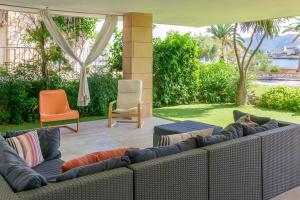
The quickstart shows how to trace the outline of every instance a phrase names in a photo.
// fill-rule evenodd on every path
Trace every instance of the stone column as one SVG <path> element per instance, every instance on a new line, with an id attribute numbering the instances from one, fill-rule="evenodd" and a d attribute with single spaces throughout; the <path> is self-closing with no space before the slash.
<path id="1" fill-rule="evenodd" d="M 123 63 L 123 73 L 124 79 L 143 80 L 143 100 L 144 104 L 143 109 L 143 116 L 147 117 L 152 116 L 152 66 L 153 58 L 152 54 L 153 50 L 152 43 L 152 14 L 134 13 L 128 13 L 123 16 L 123 52 L 122 57 Z"/>

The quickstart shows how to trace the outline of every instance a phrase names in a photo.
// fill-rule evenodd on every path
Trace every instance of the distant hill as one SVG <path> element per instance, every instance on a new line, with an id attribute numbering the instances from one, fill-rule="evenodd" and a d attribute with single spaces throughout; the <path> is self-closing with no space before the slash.
<path id="1" fill-rule="evenodd" d="M 295 34 L 286 34 L 288 35 L 283 35 L 273 38 L 269 38 L 265 39 L 260 49 L 267 51 L 273 50 L 276 49 L 282 49 L 285 47 L 283 46 L 292 45 L 300 45 L 300 39 L 293 43 L 293 40 L 295 36 Z M 254 40 L 252 47 L 256 46 L 258 42 L 257 40 Z M 248 38 L 244 38 L 246 44 L 248 44 L 250 39 Z"/>

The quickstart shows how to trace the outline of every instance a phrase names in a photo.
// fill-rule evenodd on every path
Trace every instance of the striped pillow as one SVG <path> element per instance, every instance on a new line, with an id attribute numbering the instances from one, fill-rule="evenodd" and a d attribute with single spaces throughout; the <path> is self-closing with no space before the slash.
<path id="1" fill-rule="evenodd" d="M 33 167 L 43 162 L 44 160 L 41 150 L 41 149 L 38 136 L 37 131 L 32 131 L 15 137 L 7 138 L 6 140 L 10 146 L 14 149 L 21 158 L 25 160 L 27 164 L 31 167 Z"/>
<path id="2" fill-rule="evenodd" d="M 213 132 L 214 129 L 213 128 L 209 128 L 207 129 L 197 130 L 189 132 L 176 134 L 170 135 L 164 135 L 160 137 L 160 140 L 158 146 L 165 146 L 175 144 L 189 139 L 190 138 L 194 138 L 198 136 L 206 137 L 207 136 L 211 136 Z"/>

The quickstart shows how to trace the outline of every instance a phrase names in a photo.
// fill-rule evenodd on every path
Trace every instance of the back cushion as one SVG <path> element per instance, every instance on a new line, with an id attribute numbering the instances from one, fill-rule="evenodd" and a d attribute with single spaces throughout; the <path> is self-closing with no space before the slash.
<path id="1" fill-rule="evenodd" d="M 4 138 L 0 136 L 0 171 L 1 175 L 5 178 L 8 183 L 12 188 L 15 192 L 19 192 L 25 190 L 37 188 L 43 186 L 47 184 L 47 180 L 43 176 L 36 172 L 28 166 L 24 160 L 19 157 L 14 149 L 8 145 Z"/>
<path id="2" fill-rule="evenodd" d="M 73 159 L 64 163 L 61 168 L 61 172 L 65 172 L 74 168 L 87 165 L 105 160 L 116 157 L 124 156 L 126 151 L 129 150 L 135 150 L 138 148 L 121 148 L 119 149 L 107 151 L 103 151 L 91 153 L 81 157 Z"/>
<path id="3" fill-rule="evenodd" d="M 260 125 L 262 125 L 266 123 L 271 120 L 271 118 L 265 117 L 261 117 L 253 115 L 250 114 L 250 120 Z M 234 121 L 237 121 L 238 120 L 243 116 L 247 115 L 249 113 L 245 113 L 237 110 L 234 110 L 233 113 Z"/>
<path id="4" fill-rule="evenodd" d="M 17 153 L 22 159 L 24 159 L 29 166 L 32 167 L 36 166 L 44 161 L 44 160 L 40 147 L 38 136 L 36 131 L 32 131 L 15 137 L 8 138 L 6 139 L 8 143 Z"/>
<path id="5" fill-rule="evenodd" d="M 252 127 L 246 126 L 245 128 L 244 135 L 250 135 L 261 132 L 274 129 L 279 128 L 279 126 L 278 121 L 274 120 L 270 120 L 270 121 L 262 125 L 256 126 L 257 127 Z"/>
<path id="6" fill-rule="evenodd" d="M 198 147 L 197 146 L 196 140 L 195 138 L 191 138 L 189 139 L 176 144 L 166 146 L 158 147 L 153 147 L 139 150 L 129 151 L 128 151 L 124 154 L 129 157 L 132 163 L 136 163 L 145 161 L 157 158 L 174 154 L 193 149 Z"/>
<path id="7" fill-rule="evenodd" d="M 61 157 L 61 154 L 59 150 L 60 144 L 60 129 L 58 128 L 44 128 L 42 129 L 37 129 L 37 132 L 43 156 L 46 161 L 48 160 L 57 159 Z M 18 136 L 28 132 L 30 131 L 26 130 L 25 131 L 9 132 L 6 133 L 5 138 L 8 138 Z"/>
<path id="8" fill-rule="evenodd" d="M 211 136 L 212 134 L 214 129 L 212 128 L 207 128 L 209 129 L 205 129 L 193 131 L 185 133 L 176 134 L 168 135 L 161 136 L 158 147 L 159 146 L 164 146 L 178 143 L 186 140 L 190 138 L 194 138 L 198 136 L 204 136 L 202 137 Z"/>
<path id="9" fill-rule="evenodd" d="M 122 109 L 127 109 L 135 107 L 137 107 L 137 106 L 141 99 L 142 95 L 142 81 L 138 80 L 119 80 L 118 83 L 118 93 L 117 104 L 117 108 Z"/>
<path id="10" fill-rule="evenodd" d="M 130 161 L 128 157 L 126 156 L 122 156 L 124 157 L 118 157 L 106 160 L 88 165 L 83 166 L 75 168 L 72 169 L 62 174 L 56 178 L 57 183 L 58 182 L 67 180 L 75 178 L 93 174 L 108 170 L 109 170 L 122 167 L 127 167 L 130 163 Z"/>

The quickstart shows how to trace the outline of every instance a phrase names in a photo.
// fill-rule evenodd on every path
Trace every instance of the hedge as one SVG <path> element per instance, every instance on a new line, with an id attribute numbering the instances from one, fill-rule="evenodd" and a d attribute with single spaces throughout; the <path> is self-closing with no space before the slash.
<path id="1" fill-rule="evenodd" d="M 14 79 L 16 78 L 7 76 L 0 79 L 0 92 L 3 96 L 0 100 L 0 124 L 8 123 L 17 124 L 24 122 L 29 122 L 37 120 L 39 117 L 39 111 L 38 106 L 39 102 L 38 97 L 40 91 L 46 88 L 45 79 L 35 80 Z M 48 85 L 49 89 L 64 89 L 66 92 L 71 109 L 78 109 L 81 115 L 97 116 L 100 115 L 102 116 L 107 114 L 108 105 L 110 101 L 115 100 L 117 95 L 117 81 L 119 78 L 109 74 L 93 74 L 88 78 L 91 100 L 89 106 L 85 107 L 77 107 L 77 99 L 79 84 L 78 80 L 65 80 L 57 75 L 51 76 Z"/>

